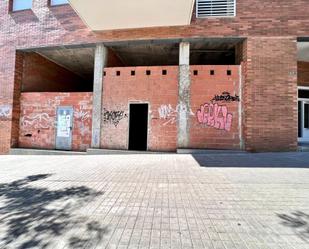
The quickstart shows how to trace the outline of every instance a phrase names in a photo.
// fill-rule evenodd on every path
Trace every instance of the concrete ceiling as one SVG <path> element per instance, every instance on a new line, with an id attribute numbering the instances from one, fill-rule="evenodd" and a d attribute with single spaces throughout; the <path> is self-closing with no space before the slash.
<path id="1" fill-rule="evenodd" d="M 42 50 L 42 49 L 35 51 L 46 58 L 71 71 L 86 79 L 90 79 L 93 77 L 94 59 L 94 48 L 91 47 L 87 48 L 61 48 Z"/>
<path id="2" fill-rule="evenodd" d="M 230 38 L 224 39 L 218 39 L 214 38 L 212 39 L 205 39 L 198 41 L 192 43 L 191 48 L 190 63 L 193 65 L 224 65 L 235 64 L 235 47 L 242 39 L 234 39 Z"/>
<path id="3" fill-rule="evenodd" d="M 175 43 L 158 44 L 141 44 L 133 45 L 135 44 L 111 46 L 112 50 L 118 55 L 125 65 L 132 66 L 146 66 L 151 65 L 155 66 L 162 65 L 178 65 L 179 57 L 179 42 Z M 235 45 L 241 41 L 240 39 L 198 39 L 191 42 L 191 54 L 190 61 L 192 65 L 205 64 L 209 63 L 218 64 L 231 64 L 235 57 Z"/>
<path id="4" fill-rule="evenodd" d="M 130 66 L 145 66 L 150 65 L 154 66 L 163 65 L 178 65 L 178 44 L 163 44 L 159 45 L 149 44 L 144 45 L 116 46 L 112 46 L 111 48 L 118 56 L 125 65 Z"/>
<path id="5" fill-rule="evenodd" d="M 152 27 L 167 26 L 188 25 L 190 24 L 195 0 L 117 0 L 70 0 L 68 1 L 72 7 L 89 28 L 95 31 L 104 30 L 111 30 L 122 29 L 137 28 Z"/>
<path id="6" fill-rule="evenodd" d="M 309 42 L 299 42 L 297 43 L 298 51 L 298 61 L 304 61 L 309 62 Z"/>
<path id="7" fill-rule="evenodd" d="M 150 41 L 130 43 L 107 44 L 109 49 L 113 50 L 125 66 L 143 66 L 178 65 L 179 57 L 179 41 L 156 41 L 156 43 Z M 93 77 L 94 61 L 94 46 L 90 47 L 66 47 L 48 48 L 32 50 L 32 52 L 36 52 L 48 59 L 86 79 L 91 81 Z M 190 41 L 191 45 L 191 51 L 190 62 L 192 65 L 215 64 L 233 64 L 235 60 L 235 45 L 241 41 L 240 39 L 195 39 L 194 41 Z M 309 59 L 309 45 L 307 49 Z"/>

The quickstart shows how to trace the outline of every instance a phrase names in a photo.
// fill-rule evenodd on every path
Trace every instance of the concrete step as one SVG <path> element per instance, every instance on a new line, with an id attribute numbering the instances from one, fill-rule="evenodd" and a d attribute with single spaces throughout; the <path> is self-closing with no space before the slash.
<path id="1" fill-rule="evenodd" d="M 309 146 L 299 146 L 298 149 L 299 152 L 309 152 Z"/>
<path id="2" fill-rule="evenodd" d="M 86 152 L 81 152 L 67 151 L 51 150 L 33 149 L 15 148 L 11 148 L 9 154 L 12 155 L 86 155 Z"/>
<path id="3" fill-rule="evenodd" d="M 100 149 L 90 149 L 92 148 L 87 149 L 87 152 L 64 151 L 56 150 L 31 149 L 19 148 L 12 148 L 9 154 L 12 155 L 121 155 L 154 154 L 175 154 L 174 152 L 164 152 L 142 151 L 119 150 Z M 231 150 L 214 150 L 192 149 L 178 149 L 177 154 L 243 154 L 248 152 L 243 151 Z"/>
<path id="4" fill-rule="evenodd" d="M 130 155 L 139 154 L 176 154 L 173 152 L 163 152 L 141 151 L 120 150 L 98 149 L 88 149 L 87 152 L 66 151 L 54 150 L 33 149 L 17 148 L 11 148 L 9 154 L 12 155 L 127 155 L 132 154 Z M 193 155 L 200 154 L 210 155 L 221 154 L 250 154 L 250 152 L 243 151 L 239 150 L 216 150 L 194 149 L 177 149 L 177 154 L 195 154 Z M 298 146 L 298 152 L 309 152 L 309 146 Z"/>
<path id="5" fill-rule="evenodd" d="M 246 154 L 249 152 L 238 150 L 217 150 L 199 149 L 177 149 L 177 154 Z"/>
<path id="6" fill-rule="evenodd" d="M 87 154 L 90 155 L 119 155 L 136 154 L 172 154 L 169 152 L 160 152 L 144 151 L 140 151 L 122 150 L 118 150 L 100 149 L 93 149 L 89 148 L 87 151 Z"/>

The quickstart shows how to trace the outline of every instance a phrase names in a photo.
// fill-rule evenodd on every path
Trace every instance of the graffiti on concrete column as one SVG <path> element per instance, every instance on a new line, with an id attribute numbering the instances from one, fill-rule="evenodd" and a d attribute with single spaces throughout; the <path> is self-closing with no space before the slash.
<path id="1" fill-rule="evenodd" d="M 0 105 L 0 118 L 8 118 L 10 116 L 11 108 L 9 105 Z"/>
<path id="2" fill-rule="evenodd" d="M 108 110 L 104 108 L 103 117 L 103 122 L 105 123 L 112 124 L 116 127 L 117 127 L 121 120 L 127 118 L 128 118 L 128 116 L 124 111 L 112 110 Z"/>
<path id="3" fill-rule="evenodd" d="M 233 116 L 232 114 L 228 112 L 228 110 L 227 106 L 223 105 L 219 105 L 216 103 L 205 103 L 203 106 L 202 104 L 199 110 L 198 110 L 196 114 L 198 122 L 205 125 L 221 130 L 230 131 L 231 129 Z"/>
<path id="4" fill-rule="evenodd" d="M 177 105 L 176 108 L 173 108 L 171 104 L 163 105 L 161 105 L 158 109 L 158 111 L 160 119 L 163 119 L 167 121 L 163 123 L 164 126 L 170 124 L 175 124 L 178 120 L 178 113 L 181 107 L 179 106 L 181 105 Z M 194 116 L 194 114 L 191 109 L 189 110 L 184 110 L 190 114 L 188 115 Z M 182 107 L 185 108 L 187 107 Z"/>
<path id="5" fill-rule="evenodd" d="M 229 102 L 238 102 L 240 101 L 240 97 L 237 95 L 236 94 L 233 96 L 228 92 L 222 92 L 222 94 L 220 95 L 215 95 L 213 99 L 212 100 L 212 101 L 216 101 L 220 102 L 218 101 Z"/>
<path id="6" fill-rule="evenodd" d="M 44 129 L 48 129 L 52 127 L 53 125 L 52 119 L 50 117 L 47 113 L 42 113 L 40 114 L 34 114 L 27 116 L 23 116 L 21 119 L 21 126 L 23 126 L 25 128 Z"/>

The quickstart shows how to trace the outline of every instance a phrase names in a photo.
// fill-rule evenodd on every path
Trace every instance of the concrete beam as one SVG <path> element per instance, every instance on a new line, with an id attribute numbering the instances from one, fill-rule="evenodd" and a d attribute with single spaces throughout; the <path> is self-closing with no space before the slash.
<path id="1" fill-rule="evenodd" d="M 92 148 L 100 148 L 101 132 L 101 124 L 102 102 L 103 88 L 104 72 L 104 68 L 106 65 L 108 55 L 108 51 L 106 47 L 102 44 L 97 44 L 96 47 L 95 51 L 94 66 L 94 74 L 93 97 L 93 103 L 92 126 L 92 142 L 91 144 Z"/>
<path id="2" fill-rule="evenodd" d="M 189 131 L 190 105 L 190 86 L 191 82 L 190 75 L 190 43 L 186 42 L 182 42 L 179 46 L 179 71 L 178 94 L 178 148 L 188 148 L 189 144 L 189 140 L 190 136 Z"/>

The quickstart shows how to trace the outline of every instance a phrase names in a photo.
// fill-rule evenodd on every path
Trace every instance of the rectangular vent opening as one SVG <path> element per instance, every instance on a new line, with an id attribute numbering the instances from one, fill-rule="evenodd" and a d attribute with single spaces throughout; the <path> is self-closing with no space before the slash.
<path id="1" fill-rule="evenodd" d="M 196 12 L 197 18 L 214 17 L 232 17 L 236 15 L 236 0 L 197 0 L 196 8 Z"/>

